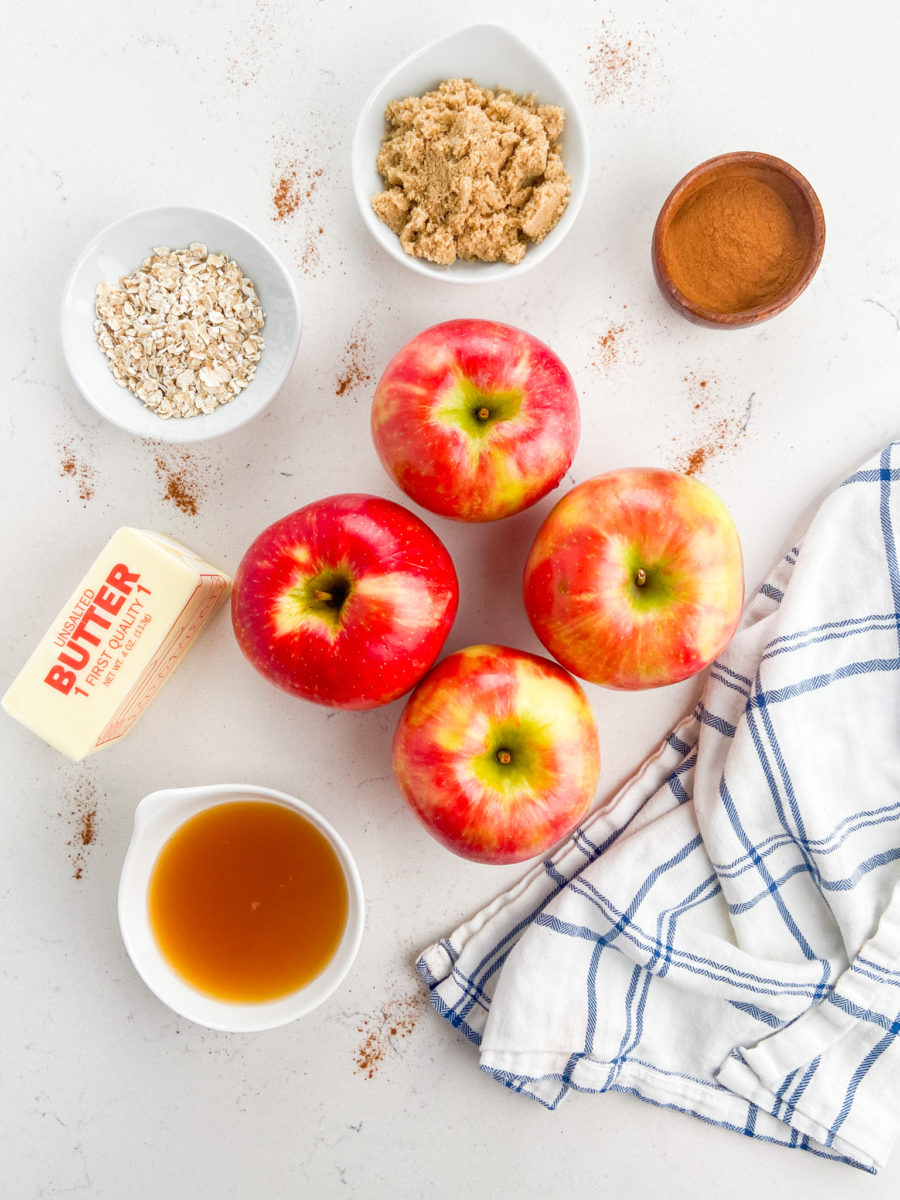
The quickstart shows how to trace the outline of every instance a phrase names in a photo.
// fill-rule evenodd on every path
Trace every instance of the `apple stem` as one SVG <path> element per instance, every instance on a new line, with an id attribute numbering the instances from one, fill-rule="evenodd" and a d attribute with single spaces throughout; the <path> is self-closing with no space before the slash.
<path id="1" fill-rule="evenodd" d="M 496 752 L 496 757 L 499 763 L 503 765 L 508 765 L 512 760 L 512 756 L 509 750 L 505 749 L 501 749 Z"/>
<path id="2" fill-rule="evenodd" d="M 647 581 L 647 575 L 643 568 L 639 568 L 636 573 L 635 582 L 638 587 L 641 587 L 645 585 Z"/>
<path id="3" fill-rule="evenodd" d="M 314 590 L 314 596 L 315 600 L 325 603 L 333 600 L 333 595 L 331 592 L 319 589 Z"/>
<path id="4" fill-rule="evenodd" d="M 484 421 L 488 420 L 491 415 L 491 411 L 487 406 L 483 406 L 478 409 L 476 414 L 479 420 Z"/>

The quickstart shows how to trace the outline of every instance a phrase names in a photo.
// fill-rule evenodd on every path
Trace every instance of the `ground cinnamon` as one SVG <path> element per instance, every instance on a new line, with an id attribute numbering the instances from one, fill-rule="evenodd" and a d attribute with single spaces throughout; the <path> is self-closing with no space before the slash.
<path id="1" fill-rule="evenodd" d="M 424 994 L 419 989 L 393 998 L 382 1006 L 379 1013 L 364 1018 L 358 1027 L 358 1032 L 363 1035 L 355 1054 L 356 1072 L 370 1079 L 374 1077 L 389 1052 L 396 1052 L 398 1040 L 407 1038 L 415 1028 L 420 1014 L 425 1005 Z"/>
<path id="2" fill-rule="evenodd" d="M 681 206 L 665 233 L 663 252 L 674 284 L 687 298 L 703 308 L 721 313 L 735 313 L 761 307 L 780 296 L 798 278 L 804 262 L 804 241 L 789 208 L 778 192 L 764 181 L 744 174 L 723 175 L 703 186 Z"/>
<path id="3" fill-rule="evenodd" d="M 370 323 L 366 318 L 362 318 L 354 327 L 344 352 L 343 369 L 336 381 L 335 394 L 340 397 L 350 390 L 368 383 L 371 378 L 371 366 L 369 361 L 368 330 Z"/>
<path id="4" fill-rule="evenodd" d="M 206 488 L 202 459 L 198 460 L 194 451 L 158 448 L 155 458 L 155 465 L 157 478 L 163 486 L 163 498 L 173 504 L 185 515 L 196 516 Z"/>
<path id="5" fill-rule="evenodd" d="M 89 849 L 96 842 L 98 818 L 98 805 L 95 784 L 90 776 L 82 774 L 75 782 L 71 790 L 68 812 L 58 814 L 65 817 L 73 831 L 67 843 L 74 879 L 82 880 L 85 871 Z"/>
<path id="6" fill-rule="evenodd" d="M 93 475 L 92 469 L 77 457 L 75 448 L 70 444 L 58 446 L 62 456 L 60 464 L 60 474 L 73 479 L 77 483 L 79 498 L 85 502 L 93 498 L 94 494 Z"/>
<path id="7" fill-rule="evenodd" d="M 589 88 L 594 101 L 605 102 L 618 99 L 624 105 L 628 94 L 649 74 L 653 55 L 652 51 L 653 33 L 645 27 L 636 27 L 632 37 L 622 34 L 611 19 L 600 21 L 598 39 L 587 46 L 588 56 Z"/>

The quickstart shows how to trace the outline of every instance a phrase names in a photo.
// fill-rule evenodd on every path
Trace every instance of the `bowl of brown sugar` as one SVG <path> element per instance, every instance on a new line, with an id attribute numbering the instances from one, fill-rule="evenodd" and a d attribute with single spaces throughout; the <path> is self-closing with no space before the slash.
<path id="1" fill-rule="evenodd" d="M 501 25 L 475 24 L 432 42 L 397 65 L 371 92 L 361 111 L 355 131 L 351 156 L 354 191 L 363 221 L 377 243 L 398 262 L 420 274 L 453 283 L 503 282 L 544 261 L 572 228 L 586 193 L 590 173 L 587 129 L 567 85 L 538 53 Z"/>
<path id="2" fill-rule="evenodd" d="M 653 272 L 663 295 L 672 307 L 694 323 L 717 328 L 738 328 L 756 325 L 787 309 L 809 285 L 821 261 L 825 240 L 825 224 L 821 204 L 809 183 L 794 167 L 778 158 L 757 152 L 733 152 L 707 160 L 682 177 L 663 204 L 652 235 Z"/>

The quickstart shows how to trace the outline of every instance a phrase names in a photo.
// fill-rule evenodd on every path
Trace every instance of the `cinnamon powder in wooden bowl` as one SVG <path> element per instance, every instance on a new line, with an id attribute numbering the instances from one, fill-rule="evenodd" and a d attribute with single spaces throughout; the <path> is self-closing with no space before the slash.
<path id="1" fill-rule="evenodd" d="M 824 249 L 825 227 L 821 204 L 806 179 L 790 165 L 772 156 L 740 151 L 711 159 L 694 169 L 677 184 L 660 211 L 653 234 L 652 251 L 654 273 L 663 295 L 675 309 L 696 323 L 723 328 L 743 327 L 765 321 L 785 309 L 805 290 L 818 267 Z"/>

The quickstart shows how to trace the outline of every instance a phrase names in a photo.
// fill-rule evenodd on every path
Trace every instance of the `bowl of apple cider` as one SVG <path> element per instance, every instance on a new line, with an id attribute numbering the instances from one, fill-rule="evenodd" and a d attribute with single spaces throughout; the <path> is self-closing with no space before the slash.
<path id="1" fill-rule="evenodd" d="M 208 1028 L 237 1032 L 257 1031 L 281 1026 L 309 1012 L 333 993 L 350 969 L 362 938 L 364 903 L 360 877 L 350 851 L 336 830 L 307 803 L 281 792 L 244 784 L 156 791 L 139 802 L 119 886 L 119 922 L 126 950 L 138 972 L 154 994 L 175 1012 Z"/>

